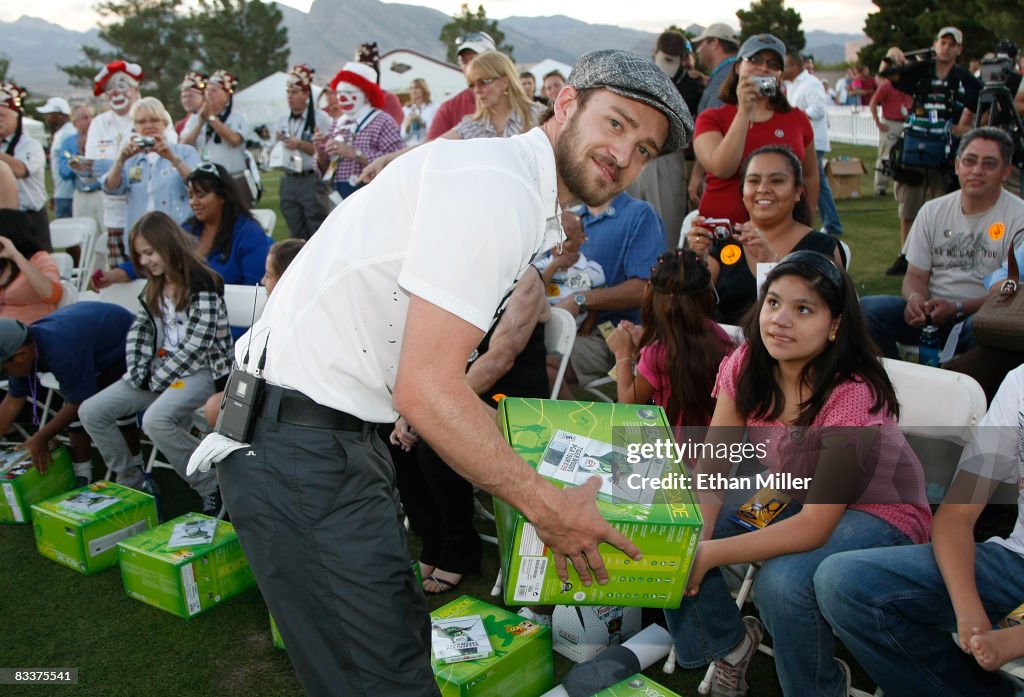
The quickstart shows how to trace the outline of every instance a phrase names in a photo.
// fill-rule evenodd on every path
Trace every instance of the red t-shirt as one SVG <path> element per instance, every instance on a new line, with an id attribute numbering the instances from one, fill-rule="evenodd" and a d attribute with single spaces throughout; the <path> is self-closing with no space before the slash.
<path id="1" fill-rule="evenodd" d="M 475 97 L 471 89 L 467 88 L 442 103 L 430 124 L 427 135 L 427 139 L 436 139 L 453 128 L 466 116 L 474 113 L 476 108 Z"/>
<path id="2" fill-rule="evenodd" d="M 402 105 L 397 96 L 390 92 L 382 90 L 384 97 L 384 103 L 382 110 L 393 118 L 396 124 L 400 127 L 404 119 L 404 115 Z"/>
<path id="3" fill-rule="evenodd" d="M 912 97 L 894 87 L 890 80 L 883 80 L 876 93 L 876 103 L 881 107 L 882 117 L 889 120 L 903 121 L 910 112 L 912 104 Z"/>
<path id="4" fill-rule="evenodd" d="M 807 148 L 813 149 L 813 128 L 809 119 L 801 109 L 794 108 L 787 112 L 775 112 L 768 121 L 754 124 L 748 132 L 743 151 L 743 160 L 756 149 L 768 145 L 787 145 L 802 163 Z M 699 204 L 700 215 L 707 217 L 729 218 L 732 222 L 746 222 L 749 217 L 742 200 L 740 176 L 738 169 L 735 175 L 724 180 L 707 173 L 704 193 Z M 737 114 L 737 106 L 727 104 L 722 107 L 707 109 L 697 117 L 694 139 L 707 132 L 719 132 L 724 136 Z"/>
<path id="5" fill-rule="evenodd" d="M 872 95 L 877 88 L 877 83 L 873 77 L 867 76 L 869 77 L 860 77 L 853 81 L 853 88 L 856 90 L 864 90 L 864 94 L 860 94 L 861 105 L 868 105 Z"/>

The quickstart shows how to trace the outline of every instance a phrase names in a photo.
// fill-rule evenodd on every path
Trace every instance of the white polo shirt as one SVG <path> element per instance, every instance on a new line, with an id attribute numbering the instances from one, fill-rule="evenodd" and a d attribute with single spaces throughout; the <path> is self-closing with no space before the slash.
<path id="1" fill-rule="evenodd" d="M 242 136 L 243 140 L 238 146 L 231 146 L 221 138 L 218 144 L 215 131 L 211 136 L 212 127 L 208 128 L 206 124 L 201 127 L 193 145 L 198 152 L 202 161 L 206 161 L 221 165 L 231 174 L 236 175 L 241 173 L 246 169 L 245 156 L 245 139 L 248 132 L 248 123 L 245 115 L 234 108 L 224 123 L 228 128 Z M 200 118 L 198 114 L 191 114 L 182 130 L 184 134 L 190 133 L 196 126 Z"/>
<path id="2" fill-rule="evenodd" d="M 87 133 L 85 158 L 104 162 L 102 166 L 94 169 L 95 178 L 102 180 L 133 131 L 135 123 L 129 114 L 119 115 L 110 109 L 94 118 Z M 126 197 L 122 195 L 114 195 L 104 194 L 104 223 L 108 229 L 123 229 L 126 223 Z M 164 138 L 169 143 L 177 143 L 177 134 L 171 124 L 164 132 Z"/>
<path id="3" fill-rule="evenodd" d="M 277 142 L 277 135 L 286 133 L 290 136 L 302 139 L 302 132 L 305 126 L 306 113 L 304 109 L 299 117 L 292 116 L 290 112 L 278 119 L 274 126 L 274 130 L 271 136 L 272 142 Z M 315 128 L 325 135 L 330 129 L 332 121 L 328 115 L 320 109 L 316 109 L 314 113 Z M 301 158 L 303 172 L 310 172 L 314 170 L 314 163 L 312 155 L 300 150 L 294 150 Z"/>
<path id="4" fill-rule="evenodd" d="M 236 356 L 240 363 L 248 350 L 253 367 L 267 344 L 266 378 L 272 383 L 300 391 L 315 401 L 374 423 L 392 422 L 398 417 L 391 403 L 410 295 L 414 294 L 486 331 L 505 296 L 536 254 L 555 246 L 561 228 L 547 223 L 558 216 L 555 160 L 548 136 L 539 128 L 514 138 L 459 141 L 440 139 L 416 149 L 393 162 L 370 184 L 349 197 L 335 209 L 284 274 L 256 325 L 236 343 Z"/>
<path id="5" fill-rule="evenodd" d="M 20 210 L 25 211 L 37 211 L 43 208 L 46 204 L 48 197 L 45 186 L 45 179 L 46 157 L 42 145 L 36 140 L 23 131 L 17 143 L 14 148 L 12 156 L 17 160 L 24 164 L 28 172 L 26 177 L 16 179 Z M 7 139 L 2 139 L 0 143 L 0 151 L 7 152 Z"/>

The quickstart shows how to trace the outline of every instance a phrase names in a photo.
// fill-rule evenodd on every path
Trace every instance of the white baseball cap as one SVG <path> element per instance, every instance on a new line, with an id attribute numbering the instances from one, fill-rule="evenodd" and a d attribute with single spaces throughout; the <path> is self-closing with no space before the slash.
<path id="1" fill-rule="evenodd" d="M 42 114 L 59 113 L 70 116 L 71 114 L 71 109 L 69 103 L 64 98 L 58 97 L 50 97 L 43 106 L 37 109 L 38 112 Z"/>

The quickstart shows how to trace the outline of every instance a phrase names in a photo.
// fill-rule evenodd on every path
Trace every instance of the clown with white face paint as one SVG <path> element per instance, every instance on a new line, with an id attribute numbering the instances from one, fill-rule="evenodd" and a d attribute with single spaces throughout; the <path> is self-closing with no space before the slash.
<path id="1" fill-rule="evenodd" d="M 341 114 L 332 126 L 325 139 L 318 144 L 317 166 L 321 172 L 326 172 L 333 163 L 335 170 L 332 179 L 334 188 L 343 198 L 349 196 L 358 188 L 356 180 L 365 165 L 380 156 L 403 149 L 404 145 L 399 127 L 391 116 L 382 111 L 385 96 L 376 82 L 376 74 L 371 66 L 349 61 L 334 78 L 328 87 L 336 93 Z"/>
<path id="2" fill-rule="evenodd" d="M 101 179 L 113 165 L 115 159 L 124 147 L 134 128 L 134 122 L 129 112 L 140 95 L 139 88 L 144 76 L 141 66 L 120 59 L 105 65 L 94 78 L 94 96 L 106 95 L 110 110 L 98 115 L 90 125 L 86 141 L 85 156 L 74 168 L 81 174 Z M 108 235 L 109 264 L 114 266 L 127 260 L 123 241 L 126 215 L 126 198 L 122 195 L 104 194 L 104 226 Z M 164 131 L 164 140 L 169 143 L 178 143 L 177 134 L 171 125 Z"/>

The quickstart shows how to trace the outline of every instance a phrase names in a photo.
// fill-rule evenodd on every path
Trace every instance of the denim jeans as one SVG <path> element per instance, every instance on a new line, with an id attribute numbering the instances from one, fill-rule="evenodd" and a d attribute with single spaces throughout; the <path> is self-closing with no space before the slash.
<path id="1" fill-rule="evenodd" d="M 822 561 L 836 552 L 882 546 L 909 545 L 909 538 L 889 523 L 867 513 L 847 509 L 828 541 L 817 549 L 776 557 L 765 561 L 755 580 L 754 599 L 765 627 L 772 634 L 776 668 L 784 694 L 793 697 L 812 695 L 827 697 L 845 695 L 845 678 L 834 658 L 834 635 L 818 608 L 813 582 L 815 572 Z M 715 568 L 705 576 L 698 595 L 684 598 L 678 610 L 666 610 L 666 617 L 680 666 L 696 668 L 723 657 L 740 644 L 744 636 L 741 616 L 719 570 Z M 730 519 L 737 507 L 726 504 L 715 528 L 714 538 L 734 536 L 748 531 Z M 782 514 L 794 515 L 801 508 L 793 501 Z"/>
<path id="2" fill-rule="evenodd" d="M 816 151 L 819 174 L 819 182 L 818 209 L 825 231 L 834 235 L 841 235 L 843 231 L 830 186 L 829 181 L 824 169 L 824 159 L 825 151 Z"/>
<path id="3" fill-rule="evenodd" d="M 956 629 L 955 614 L 930 544 L 898 549 L 872 549 L 838 554 L 822 562 L 813 580 L 820 608 L 842 641 L 888 697 L 927 695 L 982 695 L 994 697 L 1014 694 L 1014 689 L 997 674 L 981 669 L 973 657 L 962 652 L 949 635 Z M 977 586 L 984 608 L 994 623 L 1018 606 L 1024 596 L 1024 558 L 994 543 L 976 544 L 975 573 Z"/>
<path id="4" fill-rule="evenodd" d="M 910 326 L 904 319 L 905 300 L 900 296 L 869 296 L 861 299 L 861 307 L 867 321 L 869 330 L 882 355 L 894 359 L 899 358 L 896 342 L 913 345 L 919 345 L 921 329 Z M 966 351 L 975 345 L 972 328 L 973 314 L 966 319 L 957 343 L 957 352 Z M 940 346 L 944 346 L 953 324 L 948 324 L 939 330 Z"/>

